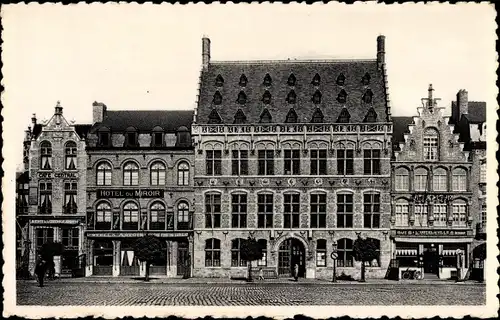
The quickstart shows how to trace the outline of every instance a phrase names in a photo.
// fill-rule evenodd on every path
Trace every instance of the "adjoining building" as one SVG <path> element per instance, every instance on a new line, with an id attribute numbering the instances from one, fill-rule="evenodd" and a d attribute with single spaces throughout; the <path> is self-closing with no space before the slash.
<path id="1" fill-rule="evenodd" d="M 193 190 L 194 159 L 190 133 L 193 111 L 108 111 L 104 104 L 96 102 L 93 105 L 93 124 L 87 137 L 87 230 L 85 234 L 87 241 L 87 275 L 98 275 L 129 276 L 145 274 L 145 265 L 140 263 L 134 255 L 133 243 L 137 238 L 147 234 L 158 236 L 167 243 L 166 260 L 151 266 L 150 274 L 173 276 L 190 274 L 190 253 L 193 249 L 192 240 Z"/>
<path id="2" fill-rule="evenodd" d="M 359 273 L 360 264 L 353 260 L 353 243 L 359 235 L 374 239 L 380 252 L 380 258 L 366 264 L 368 277 L 383 277 L 391 260 L 390 219 L 391 215 L 390 194 L 390 165 L 392 128 L 385 65 L 385 37 L 378 36 L 376 59 L 368 60 L 211 61 L 210 39 L 202 39 L 203 63 L 200 80 L 199 98 L 192 129 L 195 151 L 194 188 L 195 192 L 193 276 L 202 277 L 245 276 L 246 263 L 240 256 L 241 240 L 254 236 L 263 247 L 264 257 L 255 265 L 282 278 L 289 276 L 295 264 L 299 265 L 299 275 L 308 278 L 331 278 L 333 270 L 333 261 L 330 257 L 335 247 L 338 253 L 337 272 L 354 275 Z"/>
<path id="3" fill-rule="evenodd" d="M 478 103 L 469 103 L 466 90 L 461 90 L 457 96 L 458 102 L 452 106 L 452 114 L 451 118 L 444 115 L 442 107 L 438 107 L 437 100 L 433 95 L 434 90 L 430 84 L 427 97 L 422 100 L 424 106 L 417 108 L 418 115 L 411 117 L 393 117 L 394 127 L 393 142 L 394 158 L 392 164 L 392 193 L 391 238 L 393 242 L 393 257 L 401 271 L 409 268 L 422 270 L 425 279 L 437 278 L 446 279 L 459 275 L 462 279 L 470 267 L 476 228 L 476 223 L 481 223 L 479 205 L 479 163 L 485 156 L 476 150 L 482 148 L 471 140 L 471 126 L 469 117 L 484 123 L 485 110 L 473 107 Z"/>

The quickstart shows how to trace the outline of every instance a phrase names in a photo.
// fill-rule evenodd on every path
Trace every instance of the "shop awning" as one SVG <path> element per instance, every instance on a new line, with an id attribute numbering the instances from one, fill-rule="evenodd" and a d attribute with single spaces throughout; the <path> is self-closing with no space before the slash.
<path id="1" fill-rule="evenodd" d="M 443 250 L 442 253 L 443 256 L 456 256 L 457 253 L 456 250 Z"/>
<path id="2" fill-rule="evenodd" d="M 399 256 L 417 256 L 417 249 L 396 249 L 396 255 Z"/>

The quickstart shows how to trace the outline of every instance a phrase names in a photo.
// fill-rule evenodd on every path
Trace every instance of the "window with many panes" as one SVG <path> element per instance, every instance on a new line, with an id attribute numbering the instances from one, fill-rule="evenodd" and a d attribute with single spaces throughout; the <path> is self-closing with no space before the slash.
<path id="1" fill-rule="evenodd" d="M 68 182 L 64 182 L 64 203 L 63 210 L 64 214 L 76 214 L 77 212 L 77 182 L 75 181 L 70 181 Z"/>
<path id="2" fill-rule="evenodd" d="M 284 228 L 299 228 L 300 224 L 300 195 L 297 193 L 290 193 L 288 194 L 284 194 Z"/>
<path id="3" fill-rule="evenodd" d="M 260 266 L 267 266 L 267 240 L 263 239 L 259 239 L 258 242 L 259 247 L 262 253 L 262 258 L 259 260 L 257 260 L 257 265 Z"/>
<path id="4" fill-rule="evenodd" d="M 326 228 L 326 194 L 322 193 L 317 194 L 310 194 L 310 218 L 311 216 L 310 224 L 311 228 Z"/>
<path id="5" fill-rule="evenodd" d="M 438 132 L 434 129 L 430 128 L 425 130 L 423 143 L 424 153 L 424 159 L 427 161 L 434 161 L 438 160 Z"/>
<path id="6" fill-rule="evenodd" d="M 318 239 L 316 245 L 316 266 L 319 267 L 326 267 L 327 265 L 327 244 L 326 240 L 322 239 Z"/>
<path id="7" fill-rule="evenodd" d="M 232 194 L 232 228 L 247 228 L 247 194 Z"/>
<path id="8" fill-rule="evenodd" d="M 398 226 L 408 226 L 409 204 L 407 200 L 403 199 L 400 199 L 396 202 L 395 207 L 395 225 Z"/>
<path id="9" fill-rule="evenodd" d="M 420 227 L 429 225 L 428 224 L 428 208 L 427 204 L 415 204 L 414 209 L 414 216 L 415 220 L 414 222 L 415 226 L 420 226 Z"/>
<path id="10" fill-rule="evenodd" d="M 52 168 L 52 148 L 50 142 L 46 141 L 45 141 L 40 144 L 40 153 L 41 159 L 40 168 L 43 170 L 51 170 Z"/>
<path id="11" fill-rule="evenodd" d="M 187 162 L 180 162 L 178 166 L 177 171 L 178 185 L 181 186 L 188 186 L 189 184 L 189 177 L 190 173 L 189 170 L 189 166 Z"/>
<path id="12" fill-rule="evenodd" d="M 36 247 L 39 252 L 41 248 L 44 243 L 47 243 L 54 242 L 54 229 L 52 228 L 37 228 L 35 233 L 36 239 Z"/>
<path id="13" fill-rule="evenodd" d="M 217 193 L 210 193 L 205 195 L 205 228 L 220 228 L 221 216 L 221 195 Z"/>
<path id="14" fill-rule="evenodd" d="M 207 239 L 205 242 L 205 266 L 208 267 L 220 267 L 220 256 L 221 252 L 220 241 L 219 239 L 210 238 L 212 239 Z"/>
<path id="15" fill-rule="evenodd" d="M 345 149 L 337 149 L 337 173 L 340 175 L 350 175 L 354 174 L 354 150 L 352 149 L 347 148 Z"/>
<path id="16" fill-rule="evenodd" d="M 259 150 L 258 153 L 258 175 L 273 175 L 274 173 L 274 151 L 272 150 Z"/>
<path id="17" fill-rule="evenodd" d="M 454 170 L 453 169 L 452 180 L 453 191 L 466 191 L 467 187 L 467 177 L 466 170 L 461 168 L 458 168 Z"/>
<path id="18" fill-rule="evenodd" d="M 380 194 L 376 193 L 365 193 L 363 196 L 364 218 L 364 228 L 380 228 Z"/>
<path id="19" fill-rule="evenodd" d="M 45 181 L 41 181 L 39 185 L 39 213 L 42 214 L 52 214 L 52 182 Z"/>
<path id="20" fill-rule="evenodd" d="M 380 153 L 381 153 L 379 149 L 365 149 L 364 151 L 363 149 L 364 161 L 364 174 L 367 175 L 376 175 L 380 174 Z"/>
<path id="21" fill-rule="evenodd" d="M 123 210 L 123 230 L 138 230 L 139 224 L 139 209 L 136 203 L 132 202 L 129 202 L 124 205 Z"/>
<path id="22" fill-rule="evenodd" d="M 457 200 L 452 204 L 453 216 L 453 225 L 456 226 L 466 226 L 467 212 L 467 205 L 465 201 L 461 200 Z"/>
<path id="23" fill-rule="evenodd" d="M 486 183 L 486 178 L 487 174 L 486 167 L 486 162 L 487 161 L 483 160 L 480 165 L 480 183 Z"/>
<path id="24" fill-rule="evenodd" d="M 273 194 L 258 194 L 258 228 L 273 228 Z"/>
<path id="25" fill-rule="evenodd" d="M 414 190 L 417 191 L 427 191 L 428 182 L 427 181 L 428 177 L 428 173 L 426 169 L 424 168 L 419 168 L 415 170 L 414 177 Z"/>
<path id="26" fill-rule="evenodd" d="M 486 206 L 484 203 L 481 208 L 481 227 L 483 230 L 483 232 L 486 232 L 487 214 Z"/>
<path id="27" fill-rule="evenodd" d="M 353 194 L 337 194 L 337 227 L 342 228 L 353 228 Z"/>
<path id="28" fill-rule="evenodd" d="M 165 230 L 166 215 L 166 211 L 165 206 L 163 203 L 159 202 L 154 202 L 150 207 L 150 224 L 149 229 L 152 230 Z"/>
<path id="29" fill-rule="evenodd" d="M 437 226 L 446 226 L 447 222 L 447 205 L 445 204 L 435 204 L 433 205 L 433 209 L 434 225 Z"/>
<path id="30" fill-rule="evenodd" d="M 232 150 L 232 175 L 248 175 L 248 150 Z"/>
<path id="31" fill-rule="evenodd" d="M 293 150 L 287 149 L 289 150 L 284 150 L 284 174 L 287 175 L 296 175 L 300 174 L 300 150 Z"/>
<path id="32" fill-rule="evenodd" d="M 327 150 L 325 149 L 316 149 L 310 151 L 310 174 L 313 175 L 326 175 L 327 173 Z"/>
<path id="33" fill-rule="evenodd" d="M 111 182 L 112 174 L 112 169 L 111 165 L 107 162 L 100 162 L 97 166 L 96 174 L 97 174 L 96 180 L 96 184 L 99 186 L 107 185 L 107 186 L 111 185 L 112 181 Z"/>
<path id="34" fill-rule="evenodd" d="M 128 186 L 134 186 L 138 185 L 139 179 L 139 169 L 138 165 L 134 162 L 128 162 L 124 165 L 123 170 L 123 185 Z"/>
<path id="35" fill-rule="evenodd" d="M 190 221 L 189 214 L 189 206 L 187 202 L 183 201 L 177 205 L 177 229 L 180 230 L 188 230 L 189 228 L 189 219 Z"/>
<path id="36" fill-rule="evenodd" d="M 112 212 L 111 207 L 108 203 L 104 202 L 102 202 L 97 205 L 96 210 L 95 230 L 111 230 L 112 220 Z"/>
<path id="37" fill-rule="evenodd" d="M 77 250 L 79 246 L 79 229 L 77 228 L 63 228 L 62 231 L 62 245 L 63 243 L 65 249 L 72 250 Z"/>
<path id="38" fill-rule="evenodd" d="M 68 170 L 75 170 L 77 167 L 77 146 L 75 142 L 71 141 L 70 141 L 66 143 L 65 148 L 65 169 Z"/>
<path id="39" fill-rule="evenodd" d="M 337 261 L 337 266 L 342 267 L 353 267 L 354 256 L 353 251 L 353 242 L 351 239 L 343 238 L 344 239 L 339 239 L 337 242 L 337 251 L 338 257 L 336 261 Z"/>
<path id="40" fill-rule="evenodd" d="M 165 185 L 165 181 L 166 169 L 165 165 L 161 162 L 155 162 L 151 165 L 150 170 L 150 181 L 151 185 L 155 185 L 156 186 L 161 185 Z"/>
<path id="41" fill-rule="evenodd" d="M 241 256 L 241 251 L 240 251 L 242 244 L 244 240 L 238 238 L 231 241 L 231 267 L 243 267 L 247 265 L 247 261 L 242 259 Z"/>
<path id="42" fill-rule="evenodd" d="M 222 154 L 221 150 L 207 150 L 206 153 L 206 174 L 209 175 L 220 175 L 222 174 L 221 169 L 221 160 Z"/>
<path id="43" fill-rule="evenodd" d="M 445 169 L 441 168 L 438 168 L 434 170 L 433 175 L 433 191 L 447 191 L 447 173 Z"/>
<path id="44" fill-rule="evenodd" d="M 398 191 L 408 191 L 409 189 L 409 173 L 407 169 L 403 168 L 398 168 L 395 173 L 395 190 Z"/>

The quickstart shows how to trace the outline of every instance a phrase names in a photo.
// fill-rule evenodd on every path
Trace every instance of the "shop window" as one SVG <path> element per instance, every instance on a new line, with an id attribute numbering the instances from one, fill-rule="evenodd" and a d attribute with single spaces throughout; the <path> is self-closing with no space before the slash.
<path id="1" fill-rule="evenodd" d="M 424 133 L 424 139 L 423 143 L 424 153 L 424 159 L 427 161 L 435 161 L 439 160 L 438 145 L 439 147 L 439 136 L 438 131 L 433 128 L 427 128 Z"/>
<path id="2" fill-rule="evenodd" d="M 186 162 L 182 162 L 178 164 L 177 172 L 178 184 L 180 186 L 188 186 L 190 183 L 190 173 L 189 164 Z"/>
<path id="3" fill-rule="evenodd" d="M 466 191 L 467 189 L 467 175 L 466 170 L 461 168 L 453 169 L 452 180 L 453 191 Z"/>
<path id="4" fill-rule="evenodd" d="M 274 175 L 274 150 L 258 150 L 258 175 Z"/>
<path id="5" fill-rule="evenodd" d="M 311 228 L 326 228 L 326 193 L 321 193 L 317 194 L 310 194 L 310 224 Z"/>
<path id="6" fill-rule="evenodd" d="M 220 240 L 218 239 L 210 238 L 212 239 L 207 239 L 205 242 L 205 267 L 219 267 L 221 266 L 220 262 L 221 248 L 220 244 Z"/>
<path id="7" fill-rule="evenodd" d="M 287 82 L 288 86 L 295 86 L 296 84 L 296 78 L 293 73 L 289 75 Z"/>
<path id="8" fill-rule="evenodd" d="M 40 252 L 42 245 L 46 243 L 50 243 L 54 242 L 54 229 L 52 228 L 37 228 L 35 233 L 36 239 L 36 247 L 38 252 Z"/>
<path id="9" fill-rule="evenodd" d="M 62 231 L 62 241 L 61 241 L 65 248 L 65 250 L 78 250 L 79 246 L 79 229 L 77 228 L 63 228 Z"/>
<path id="10" fill-rule="evenodd" d="M 152 230 L 165 230 L 166 214 L 166 212 L 164 204 L 160 202 L 154 202 L 150 207 L 150 224 L 149 229 Z"/>
<path id="11" fill-rule="evenodd" d="M 291 90 L 288 94 L 286 100 L 289 104 L 295 104 L 296 102 L 296 94 L 294 90 Z"/>
<path id="12" fill-rule="evenodd" d="M 428 226 L 428 206 L 425 204 L 415 204 L 414 208 L 414 212 L 415 220 L 414 222 L 415 226 L 424 227 Z"/>
<path id="13" fill-rule="evenodd" d="M 218 87 L 222 87 L 224 83 L 224 78 L 219 74 L 218 74 L 215 80 L 215 86 Z"/>
<path id="14" fill-rule="evenodd" d="M 138 165 L 134 162 L 127 162 L 123 167 L 123 185 L 126 186 L 137 186 L 139 181 L 139 169 Z"/>
<path id="15" fill-rule="evenodd" d="M 181 202 L 177 205 L 177 230 L 186 230 L 190 229 L 189 224 L 190 219 L 189 214 L 189 206 L 185 201 Z"/>
<path id="16" fill-rule="evenodd" d="M 108 203 L 104 202 L 102 202 L 97 205 L 96 210 L 95 230 L 111 230 L 112 218 L 112 212 L 111 207 Z"/>
<path id="17" fill-rule="evenodd" d="M 396 168 L 395 179 L 395 187 L 396 191 L 408 191 L 409 189 L 409 173 L 407 169 L 405 168 L 398 168 L 397 170 Z"/>
<path id="18" fill-rule="evenodd" d="M 297 119 L 298 119 L 297 115 L 294 109 L 292 107 L 287 114 L 285 121 L 285 123 L 297 123 Z"/>
<path id="19" fill-rule="evenodd" d="M 247 228 L 247 194 L 232 194 L 232 224 L 231 224 L 233 228 Z"/>
<path id="20" fill-rule="evenodd" d="M 273 207 L 274 203 L 272 194 L 258 194 L 258 228 L 273 228 Z"/>
<path id="21" fill-rule="evenodd" d="M 408 226 L 409 210 L 409 204 L 407 200 L 403 199 L 399 199 L 396 203 L 395 208 L 395 225 L 398 226 Z"/>
<path id="22" fill-rule="evenodd" d="M 112 182 L 111 180 L 112 176 L 112 169 L 111 165 L 107 162 L 100 162 L 97 166 L 96 174 L 97 174 L 96 180 L 96 184 L 99 186 L 110 186 Z"/>
<path id="23" fill-rule="evenodd" d="M 353 194 L 337 194 L 337 228 L 353 228 Z"/>
<path id="24" fill-rule="evenodd" d="M 71 181 L 69 182 L 64 182 L 64 201 L 63 210 L 64 214 L 77 214 L 77 209 L 78 211 L 77 204 L 76 200 L 77 198 L 77 182 Z"/>
<path id="25" fill-rule="evenodd" d="M 299 175 L 300 173 L 300 150 L 287 149 L 285 150 L 284 151 L 284 174 L 287 175 Z"/>
<path id="26" fill-rule="evenodd" d="M 238 109 L 234 117 L 233 125 L 234 124 L 245 124 L 247 119 L 245 114 L 244 113 L 241 109 Z"/>
<path id="27" fill-rule="evenodd" d="M 342 86 L 346 83 L 345 82 L 346 79 L 343 73 L 339 74 L 339 75 L 336 80 L 337 85 Z"/>
<path id="28" fill-rule="evenodd" d="M 299 228 L 300 224 L 300 195 L 297 193 L 289 193 L 284 195 L 284 228 Z"/>
<path id="29" fill-rule="evenodd" d="M 160 186 L 165 185 L 165 181 L 166 169 L 165 165 L 161 162 L 158 161 L 153 163 L 150 168 L 150 181 L 151 185 L 156 186 Z"/>
<path id="30" fill-rule="evenodd" d="M 353 242 L 351 239 L 343 238 L 344 239 L 339 239 L 337 242 L 337 254 L 338 252 L 337 265 L 339 267 L 353 267 L 354 256 L 353 251 Z"/>
<path id="31" fill-rule="evenodd" d="M 139 209 L 136 203 L 130 202 L 129 202 L 124 205 L 123 210 L 123 230 L 138 230 L 139 226 Z"/>
<path id="32" fill-rule="evenodd" d="M 65 148 L 65 169 L 68 170 L 75 170 L 77 167 L 77 147 L 75 142 L 71 141 L 70 141 L 66 143 Z"/>
<path id="33" fill-rule="evenodd" d="M 232 165 L 232 175 L 238 176 L 243 175 L 248 175 L 248 150 L 232 150 L 232 157 L 231 161 Z"/>
<path id="34" fill-rule="evenodd" d="M 205 195 L 205 228 L 220 228 L 221 216 L 221 195 L 217 193 L 209 193 Z"/>
<path id="35" fill-rule="evenodd" d="M 316 245 L 316 266 L 319 267 L 326 267 L 327 265 L 327 241 L 323 239 L 318 239 Z"/>
<path id="36" fill-rule="evenodd" d="M 222 103 L 222 96 L 220 92 L 218 91 L 216 91 L 213 96 L 212 104 L 213 103 L 215 105 L 221 105 Z"/>
<path id="37" fill-rule="evenodd" d="M 39 210 L 39 214 L 52 214 L 52 182 L 41 181 L 39 185 L 39 205 L 40 203 Z"/>
<path id="38" fill-rule="evenodd" d="M 238 94 L 237 101 L 238 104 L 244 105 L 247 101 L 247 97 L 244 91 L 240 91 Z"/>
<path id="39" fill-rule="evenodd" d="M 428 185 L 427 181 L 428 177 L 428 173 L 427 169 L 423 168 L 418 168 L 415 170 L 414 177 L 414 187 L 415 191 L 427 191 L 427 185 Z"/>
<path id="40" fill-rule="evenodd" d="M 467 205 L 465 201 L 461 200 L 455 200 L 452 205 L 453 212 L 453 225 L 456 226 L 466 226 L 467 214 Z"/>
<path id="41" fill-rule="evenodd" d="M 399 267 L 418 267 L 418 244 L 408 243 L 396 243 L 396 257 L 399 263 Z"/>
<path id="42" fill-rule="evenodd" d="M 51 143 L 47 141 L 45 141 L 40 144 L 40 151 L 41 161 L 40 168 L 43 170 L 51 170 L 52 168 L 52 150 Z"/>
<path id="43" fill-rule="evenodd" d="M 317 73 L 316 73 L 312 80 L 311 84 L 314 86 L 319 86 L 321 81 L 321 78 L 319 74 Z"/>
<path id="44" fill-rule="evenodd" d="M 447 173 L 445 169 L 441 168 L 438 168 L 434 170 L 433 175 L 433 191 L 447 191 Z"/>
<path id="45" fill-rule="evenodd" d="M 376 193 L 365 193 L 363 196 L 364 218 L 364 228 L 380 228 L 380 194 Z"/>
<path id="46" fill-rule="evenodd" d="M 325 149 L 312 149 L 314 150 L 310 150 L 310 174 L 313 175 L 326 175 L 327 173 L 327 150 Z"/>
<path id="47" fill-rule="evenodd" d="M 243 267 L 247 265 L 247 261 L 242 259 L 241 256 L 241 247 L 244 240 L 239 238 L 231 241 L 231 267 Z"/>
<path id="48" fill-rule="evenodd" d="M 258 242 L 258 244 L 262 253 L 262 258 L 259 260 L 257 260 L 257 265 L 260 266 L 267 266 L 267 240 L 263 239 L 259 239 Z"/>
<path id="49" fill-rule="evenodd" d="M 240 77 L 239 82 L 239 86 L 243 87 L 247 87 L 246 86 L 248 82 L 248 80 L 245 74 L 242 74 Z"/>
<path id="50" fill-rule="evenodd" d="M 381 150 L 379 149 L 364 149 L 363 152 L 364 160 L 363 158 L 364 164 L 364 174 L 367 175 L 379 175 L 380 173 L 380 164 Z"/>
<path id="51" fill-rule="evenodd" d="M 263 81 L 263 85 L 266 86 L 271 86 L 272 82 L 272 79 L 270 75 L 268 74 L 266 74 Z"/>
<path id="52" fill-rule="evenodd" d="M 445 204 L 434 204 L 433 207 L 434 225 L 437 226 L 446 226 L 447 224 L 447 205 Z"/>
<path id="53" fill-rule="evenodd" d="M 222 174 L 221 169 L 222 169 L 221 164 L 221 160 L 222 154 L 221 150 L 207 150 L 206 153 L 206 174 L 209 175 L 215 176 L 216 175 L 220 175 Z"/>
<path id="54" fill-rule="evenodd" d="M 457 250 L 460 249 L 463 253 L 464 255 L 464 259 L 467 260 L 466 249 L 467 248 L 463 245 L 459 244 L 445 244 L 447 243 L 443 244 L 442 256 L 442 267 L 451 268 L 456 268 L 457 266 Z M 467 266 L 467 261 L 464 261 L 464 265 Z"/>

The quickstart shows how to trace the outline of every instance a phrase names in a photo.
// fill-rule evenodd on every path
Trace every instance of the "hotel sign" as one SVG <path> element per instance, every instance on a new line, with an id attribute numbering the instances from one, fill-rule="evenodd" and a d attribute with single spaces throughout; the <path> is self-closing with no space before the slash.
<path id="1" fill-rule="evenodd" d="M 97 199 L 110 198 L 160 198 L 164 197 L 164 190 L 158 189 L 130 189 L 126 190 L 120 189 L 97 189 Z"/>
<path id="2" fill-rule="evenodd" d="M 395 230 L 395 235 L 398 236 L 406 236 L 427 237 L 449 237 L 466 236 L 470 236 L 468 230 L 438 230 L 428 229 L 426 230 Z"/>

